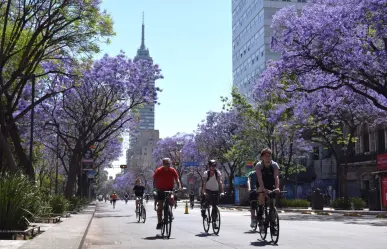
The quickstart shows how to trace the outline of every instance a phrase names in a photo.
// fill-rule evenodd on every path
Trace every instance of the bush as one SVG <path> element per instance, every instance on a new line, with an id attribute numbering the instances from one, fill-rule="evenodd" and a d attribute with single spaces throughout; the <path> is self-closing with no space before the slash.
<path id="1" fill-rule="evenodd" d="M 282 207 L 289 207 L 304 208 L 308 208 L 310 204 L 309 201 L 302 199 L 280 199 L 279 204 Z"/>
<path id="2" fill-rule="evenodd" d="M 31 213 L 32 213 L 36 216 L 41 216 L 45 217 L 50 215 L 52 212 L 52 208 L 50 204 L 50 198 L 48 195 L 41 192 L 37 193 L 35 201 L 33 202 L 31 208 L 30 206 Z"/>
<path id="3" fill-rule="evenodd" d="M 348 200 L 346 200 L 343 198 L 339 198 L 335 200 L 334 200 L 332 204 L 332 207 L 335 209 L 339 209 L 350 210 L 351 208 L 351 202 L 348 198 Z"/>
<path id="4" fill-rule="evenodd" d="M 363 210 L 365 206 L 365 202 L 360 198 L 351 198 L 352 209 L 357 210 Z"/>
<path id="5" fill-rule="evenodd" d="M 55 195 L 57 196 L 52 196 L 50 200 L 50 205 L 52 209 L 52 212 L 56 214 L 61 214 L 69 209 L 69 202 L 64 198 L 66 197 L 59 195 Z"/>
<path id="6" fill-rule="evenodd" d="M 34 212 L 37 213 L 40 211 L 38 204 L 35 203 L 39 197 L 38 189 L 31 183 L 27 177 L 20 175 L 16 175 L 6 174 L 0 178 L 0 230 L 23 230 L 28 227 L 28 223 L 26 219 L 29 219 L 35 215 Z"/>
<path id="7" fill-rule="evenodd" d="M 74 211 L 80 208 L 81 206 L 81 199 L 78 197 L 74 196 L 69 199 L 69 211 Z"/>

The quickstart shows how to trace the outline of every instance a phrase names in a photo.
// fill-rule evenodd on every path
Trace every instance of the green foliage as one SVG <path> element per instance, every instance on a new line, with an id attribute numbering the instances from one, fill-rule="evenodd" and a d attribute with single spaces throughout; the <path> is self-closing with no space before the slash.
<path id="1" fill-rule="evenodd" d="M 351 204 L 351 200 L 349 199 L 341 198 L 337 198 L 339 199 L 334 200 L 332 204 L 332 207 L 335 209 L 339 209 L 350 210 L 352 205 Z"/>
<path id="2" fill-rule="evenodd" d="M 52 208 L 52 212 L 56 214 L 61 214 L 65 211 L 68 211 L 69 206 L 69 202 L 64 196 L 60 195 L 55 195 L 57 196 L 52 196 L 50 199 L 50 204 Z"/>
<path id="3" fill-rule="evenodd" d="M 14 175 L 6 174 L 0 178 L 0 230 L 23 230 L 27 228 L 28 224 L 26 218 L 29 219 L 34 216 L 33 212 L 37 212 L 40 210 L 38 204 L 37 200 L 40 200 L 38 190 L 25 176 L 18 175 Z"/>
<path id="4" fill-rule="evenodd" d="M 74 211 L 80 208 L 81 206 L 81 198 L 74 196 L 69 199 L 69 211 Z"/>
<path id="5" fill-rule="evenodd" d="M 365 202 L 360 198 L 351 198 L 352 208 L 355 210 L 363 210 L 365 206 Z"/>
<path id="6" fill-rule="evenodd" d="M 280 199 L 279 205 L 282 207 L 286 207 L 303 208 L 308 208 L 310 205 L 309 201 L 302 199 Z"/>

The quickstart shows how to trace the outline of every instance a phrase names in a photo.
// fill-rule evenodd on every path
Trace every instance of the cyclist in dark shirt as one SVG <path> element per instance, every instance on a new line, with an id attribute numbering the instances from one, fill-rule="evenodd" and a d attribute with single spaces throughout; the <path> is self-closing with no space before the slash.
<path id="1" fill-rule="evenodd" d="M 258 162 L 256 166 L 256 172 L 258 183 L 258 190 L 259 196 L 258 200 L 259 204 L 258 216 L 259 222 L 259 226 L 262 227 L 262 221 L 263 207 L 265 200 L 265 196 L 268 190 L 274 190 L 275 192 L 279 192 L 279 167 L 277 163 L 271 160 L 272 151 L 270 148 L 266 148 L 261 151 L 261 157 L 262 161 Z"/>
<path id="2" fill-rule="evenodd" d="M 134 188 L 133 189 L 134 192 L 136 197 L 139 197 L 142 197 L 144 193 L 145 189 L 145 187 L 141 185 L 140 179 L 138 178 L 137 177 Z M 138 211 L 137 209 L 138 205 L 138 201 L 137 198 L 136 199 L 136 203 L 135 201 L 136 208 L 136 212 Z"/>

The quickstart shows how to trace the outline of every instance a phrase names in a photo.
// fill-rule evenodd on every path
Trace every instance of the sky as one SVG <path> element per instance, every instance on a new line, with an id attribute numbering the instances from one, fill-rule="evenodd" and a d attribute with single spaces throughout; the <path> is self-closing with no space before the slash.
<path id="1" fill-rule="evenodd" d="M 198 124 L 205 119 L 207 111 L 220 111 L 222 107 L 221 96 L 230 96 L 232 85 L 232 37 L 231 0 L 197 0 L 193 1 L 183 0 L 103 0 L 102 6 L 112 17 L 116 34 L 108 45 L 103 45 L 101 56 L 106 53 L 112 56 L 116 55 L 122 50 L 130 57 L 134 57 L 141 43 L 141 35 L 142 15 L 144 11 L 145 31 L 145 45 L 149 50 L 154 62 L 160 65 L 164 79 L 158 80 L 155 84 L 164 90 L 158 95 L 160 104 L 155 109 L 155 129 L 159 129 L 161 138 L 172 136 L 178 132 L 192 133 L 196 129 Z M 123 154 L 118 161 L 113 163 L 113 167 L 127 162 Z M 109 175 L 114 175 L 121 171 L 118 169 L 110 169 Z M 125 134 L 124 151 L 128 145 L 128 135 Z"/>

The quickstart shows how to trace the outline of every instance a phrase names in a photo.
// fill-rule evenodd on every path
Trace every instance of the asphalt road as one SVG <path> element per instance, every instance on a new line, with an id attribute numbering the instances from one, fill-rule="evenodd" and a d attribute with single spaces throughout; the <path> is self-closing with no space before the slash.
<path id="1" fill-rule="evenodd" d="M 199 208 L 189 209 L 189 214 L 184 214 L 184 205 L 180 203 L 174 211 L 175 218 L 172 227 L 171 239 L 167 240 L 160 237 L 160 230 L 156 230 L 156 213 L 153 209 L 153 202 L 146 203 L 147 213 L 147 219 L 145 224 L 136 222 L 134 210 L 134 201 L 129 201 L 127 205 L 122 201 L 118 201 L 115 210 L 109 203 L 99 202 L 93 219 L 84 243 L 83 249 L 95 249 L 106 248 L 113 249 L 136 248 L 177 248 L 181 249 L 192 248 L 251 248 L 264 246 L 273 247 L 269 242 L 261 241 L 258 233 L 251 232 L 249 226 L 250 220 L 249 213 L 244 211 L 221 209 L 222 222 L 219 236 L 204 234 Z M 387 219 L 375 219 L 369 216 L 359 217 L 344 217 L 340 215 L 327 216 L 307 215 L 292 213 L 280 213 L 280 234 L 278 246 L 282 248 L 295 248 L 300 249 L 309 248 L 318 249 L 359 248 L 385 249 L 387 245 Z"/>

